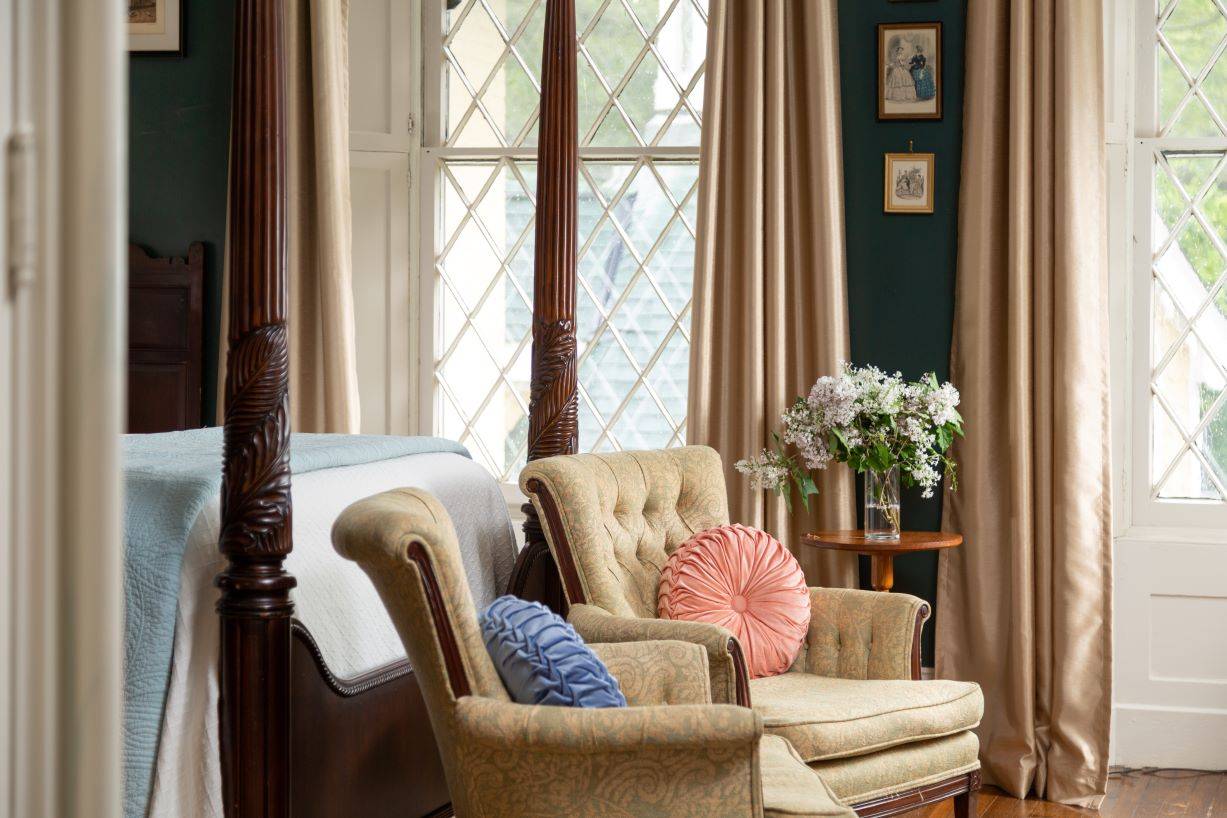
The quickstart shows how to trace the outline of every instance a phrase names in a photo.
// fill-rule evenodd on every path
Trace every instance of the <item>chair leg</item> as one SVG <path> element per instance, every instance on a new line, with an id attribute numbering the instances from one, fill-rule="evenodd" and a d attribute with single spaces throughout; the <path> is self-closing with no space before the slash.
<path id="1" fill-rule="evenodd" d="M 977 790 L 973 790 L 957 795 L 953 798 L 954 814 L 955 818 L 976 818 L 977 812 Z"/>

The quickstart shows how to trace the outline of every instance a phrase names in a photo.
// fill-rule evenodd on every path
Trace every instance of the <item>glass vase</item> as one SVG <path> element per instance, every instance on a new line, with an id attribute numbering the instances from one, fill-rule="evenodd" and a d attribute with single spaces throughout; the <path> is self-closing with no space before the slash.
<path id="1" fill-rule="evenodd" d="M 866 539 L 883 540 L 898 539 L 900 531 L 900 484 L 898 467 L 893 467 L 884 472 L 869 470 L 864 473 L 864 499 L 865 503 L 864 528 Z"/>

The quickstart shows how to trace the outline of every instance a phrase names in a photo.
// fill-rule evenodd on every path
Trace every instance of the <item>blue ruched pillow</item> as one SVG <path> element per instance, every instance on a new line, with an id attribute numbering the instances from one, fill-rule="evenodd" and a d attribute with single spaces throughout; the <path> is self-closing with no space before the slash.
<path id="1" fill-rule="evenodd" d="M 526 601 L 513 596 L 503 596 L 491 603 L 481 614 L 480 623 L 485 645 L 511 698 L 517 703 L 591 708 L 626 707 L 627 702 L 615 679 L 601 661 L 569 624 L 540 603 Z"/>

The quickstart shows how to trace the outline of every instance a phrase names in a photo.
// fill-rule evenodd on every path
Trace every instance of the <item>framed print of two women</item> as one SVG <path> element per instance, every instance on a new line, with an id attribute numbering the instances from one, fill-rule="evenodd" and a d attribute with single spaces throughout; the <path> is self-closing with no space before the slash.
<path id="1" fill-rule="evenodd" d="M 878 25 L 878 119 L 883 120 L 915 120 L 919 119 L 938 120 L 942 118 L 941 53 L 941 22 L 925 23 L 884 23 Z"/>

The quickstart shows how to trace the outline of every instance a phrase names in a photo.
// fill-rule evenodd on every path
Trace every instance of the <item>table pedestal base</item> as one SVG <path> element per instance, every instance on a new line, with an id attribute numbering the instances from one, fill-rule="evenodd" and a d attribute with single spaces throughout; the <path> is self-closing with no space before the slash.
<path id="1" fill-rule="evenodd" d="M 871 581 L 873 589 L 880 592 L 888 592 L 892 589 L 894 580 L 893 573 L 893 555 L 887 554 L 875 554 L 870 556 L 871 562 Z"/>

